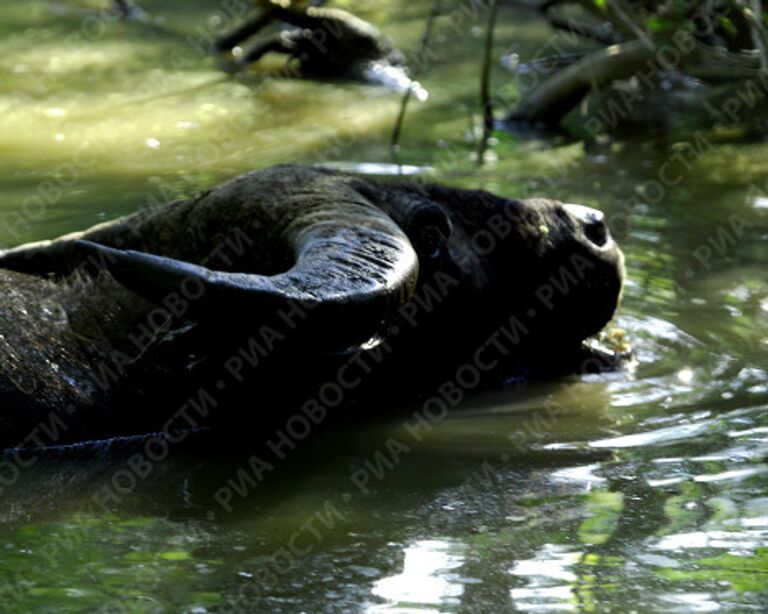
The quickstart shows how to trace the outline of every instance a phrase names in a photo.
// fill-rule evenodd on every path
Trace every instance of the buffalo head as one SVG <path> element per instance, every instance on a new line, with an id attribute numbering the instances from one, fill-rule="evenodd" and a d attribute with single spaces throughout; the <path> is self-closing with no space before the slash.
<path id="1" fill-rule="evenodd" d="M 0 252 L 0 285 L 6 286 L 0 304 L 0 420 L 15 437 L 52 411 L 74 414 L 72 434 L 122 432 L 149 427 L 161 414 L 145 408 L 154 401 L 182 398 L 193 383 L 207 382 L 220 392 L 229 384 L 222 375 L 244 339 L 261 339 L 259 356 L 251 343 L 248 356 L 253 370 L 246 379 L 259 382 L 254 394 L 283 398 L 288 389 L 300 397 L 348 356 L 388 348 L 392 357 L 373 380 L 375 396 L 391 391 L 393 382 L 411 392 L 486 344 L 499 350 L 498 371 L 521 368 L 531 356 L 571 352 L 609 321 L 618 305 L 623 279 L 623 258 L 597 210 L 546 200 L 513 201 L 482 192 L 415 183 L 381 183 L 332 171 L 283 165 L 243 176 L 194 198 L 143 211 L 69 236 Z M 113 362 L 116 348 L 121 359 L 104 387 L 104 365 Z"/>

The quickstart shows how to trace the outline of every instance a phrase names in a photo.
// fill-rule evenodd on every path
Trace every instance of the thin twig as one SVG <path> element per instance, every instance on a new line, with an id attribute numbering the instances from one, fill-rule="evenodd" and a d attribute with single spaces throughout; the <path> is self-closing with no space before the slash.
<path id="1" fill-rule="evenodd" d="M 498 6 L 498 0 L 491 0 L 486 36 L 483 69 L 481 79 L 480 91 L 481 103 L 483 111 L 483 133 L 479 144 L 477 161 L 479 166 L 483 164 L 488 142 L 494 126 L 494 120 L 492 103 L 490 93 L 490 77 L 492 60 L 494 31 Z"/>
<path id="2" fill-rule="evenodd" d="M 390 150 L 393 161 L 397 165 L 398 161 L 399 141 L 405 116 L 407 108 L 412 92 L 412 86 L 409 85 L 401 100 L 401 103 L 398 115 L 392 134 L 390 144 Z"/>
<path id="3" fill-rule="evenodd" d="M 128 20 L 143 21 L 147 19 L 147 14 L 131 0 L 113 0 L 112 5 L 114 11 L 120 20 Z"/>
<path id="4" fill-rule="evenodd" d="M 762 8 L 760 0 L 751 0 L 750 5 L 751 10 L 748 11 L 748 17 L 750 24 L 751 33 L 756 50 L 760 53 L 761 71 L 768 72 L 768 61 L 767 38 L 762 19 Z"/>
<path id="5" fill-rule="evenodd" d="M 619 43 L 613 34 L 600 27 L 594 27 L 588 24 L 579 22 L 557 15 L 552 11 L 546 11 L 545 16 L 551 27 L 555 29 L 560 30 L 593 40 L 604 45 L 611 45 Z"/>
<path id="6" fill-rule="evenodd" d="M 218 38 L 214 44 L 214 49 L 218 52 L 223 52 L 230 51 L 243 41 L 256 34 L 271 22 L 277 19 L 275 14 L 274 7 L 267 7 L 251 15 L 244 21 L 235 28 Z"/>
<path id="7" fill-rule="evenodd" d="M 611 0 L 608 5 L 618 17 L 621 22 L 651 51 L 655 51 L 655 45 L 646 31 L 639 27 L 635 21 L 628 15 L 630 10 L 628 7 L 624 7 L 622 0 Z"/>
<path id="8" fill-rule="evenodd" d="M 423 70 L 426 63 L 426 56 L 431 40 L 435 22 L 441 11 L 441 0 L 433 0 L 430 12 L 427 21 L 424 32 L 421 38 L 412 75 L 414 77 Z M 405 91 L 401 101 L 400 108 L 390 141 L 390 150 L 394 162 L 398 163 L 398 158 L 399 142 L 408 104 L 413 93 L 414 83 L 412 82 Z"/>

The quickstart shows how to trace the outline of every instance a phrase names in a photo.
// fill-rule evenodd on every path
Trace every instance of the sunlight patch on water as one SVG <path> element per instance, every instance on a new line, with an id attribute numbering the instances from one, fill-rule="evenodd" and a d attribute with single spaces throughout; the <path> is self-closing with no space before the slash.
<path id="1" fill-rule="evenodd" d="M 457 550 L 457 542 L 442 540 L 423 540 L 414 543 L 404 549 L 403 571 L 399 574 L 378 580 L 372 590 L 373 594 L 388 601 L 387 605 L 372 606 L 367 612 L 397 612 L 420 611 L 407 606 L 412 604 L 427 605 L 441 605 L 458 604 L 458 599 L 464 592 L 464 584 L 457 582 L 458 578 L 453 571 L 463 564 L 464 558 Z"/>
<path id="2" fill-rule="evenodd" d="M 231 94 L 214 105 L 201 105 L 193 90 L 213 85 L 210 75 L 164 73 L 147 86 L 127 80 L 108 97 L 94 100 L 74 91 L 59 92 L 56 107 L 33 100 L 17 105 L 0 119 L 0 152 L 13 152 L 12 163 L 20 167 L 43 168 L 48 164 L 59 163 L 76 166 L 79 177 L 91 177 L 100 172 L 113 172 L 128 168 L 149 170 L 164 167 L 184 167 L 191 163 L 188 153 L 180 159 L 179 155 L 201 148 L 207 137 L 206 152 L 223 151 L 212 136 L 218 131 L 219 140 L 235 130 L 229 118 L 251 112 L 255 104 L 244 95 L 244 90 L 211 87 L 208 94 L 215 97 L 229 89 Z M 146 147 L 155 148 L 160 143 L 173 145 L 161 156 L 147 158 Z M 181 122 L 204 127 L 205 136 L 195 132 L 194 142 Z M 0 94 L 0 106 L 7 100 Z M 186 141 L 180 150 L 182 137 Z M 143 94 L 134 93 L 142 88 Z"/>
<path id="3" fill-rule="evenodd" d="M 394 109 L 393 100 L 381 98 L 368 102 L 366 114 L 343 120 L 334 113 L 334 107 L 351 110 L 351 101 L 333 102 L 334 92 L 324 92 L 326 100 L 304 109 L 301 116 L 281 108 L 281 100 L 255 96 L 256 92 L 236 82 L 222 82 L 216 73 L 175 74 L 165 72 L 148 86 L 127 79 L 107 98 L 93 100 L 75 91 L 61 91 L 55 108 L 45 101 L 28 100 L 22 105 L 12 96 L 0 95 L 0 109 L 6 109 L 0 121 L 0 155 L 5 155 L 10 163 L 20 168 L 45 169 L 51 164 L 77 165 L 78 179 L 107 174 L 127 176 L 170 172 L 211 171 L 228 175 L 306 156 L 310 152 L 342 143 L 351 136 L 391 124 Z M 431 168 L 410 165 L 401 167 L 373 164 L 348 170 L 387 175 L 429 173 Z M 272 84 L 264 91 L 280 98 L 284 84 Z M 290 84 L 295 89 L 309 86 Z M 143 87 L 141 96 L 133 93 Z"/>
<path id="4" fill-rule="evenodd" d="M 404 164 L 403 165 L 397 164 L 374 162 L 340 162 L 324 162 L 318 165 L 324 168 L 345 172 L 354 173 L 365 175 L 384 176 L 399 176 L 397 175 L 410 176 L 428 174 L 434 174 L 434 168 L 427 166 L 420 166 Z"/>
<path id="5" fill-rule="evenodd" d="M 620 381 L 612 384 L 611 389 L 613 393 L 611 400 L 611 405 L 617 408 L 632 407 L 644 404 L 648 404 L 656 402 L 661 403 L 670 396 L 671 391 L 669 387 L 665 385 L 664 380 L 659 380 L 657 385 L 653 386 L 649 386 L 649 378 L 640 382 L 626 381 Z"/>
<path id="6" fill-rule="evenodd" d="M 588 491 L 594 485 L 601 485 L 605 483 L 606 479 L 596 474 L 595 471 L 600 470 L 601 464 L 594 464 L 590 465 L 580 466 L 561 469 L 554 471 L 551 478 L 555 482 L 562 482 L 576 484 L 582 484 Z"/>
<path id="7" fill-rule="evenodd" d="M 555 611 L 577 611 L 577 606 L 572 588 L 569 585 L 559 586 L 527 588 L 512 589 L 509 594 L 520 611 L 532 611 L 536 612 Z"/>
<path id="8" fill-rule="evenodd" d="M 768 473 L 768 465 L 760 465 L 758 466 L 749 468 L 727 471 L 715 474 L 698 475 L 693 478 L 695 482 L 717 482 L 729 480 L 740 480 L 761 474 Z"/>
<path id="9" fill-rule="evenodd" d="M 688 404 L 707 396 L 710 386 L 715 387 L 721 384 L 712 377 L 728 370 L 734 359 L 730 355 L 705 351 L 702 342 L 669 321 L 651 317 L 622 316 L 617 323 L 626 331 L 631 343 L 636 366 L 626 372 L 624 377 L 614 377 L 610 382 L 611 406 L 615 408 L 630 408 L 658 404 L 671 408 L 682 403 Z"/>
<path id="10" fill-rule="evenodd" d="M 768 530 L 751 529 L 742 531 L 726 531 L 722 530 L 700 531 L 674 534 L 665 536 L 650 547 L 656 550 L 677 551 L 708 548 L 734 550 L 753 550 L 768 543 Z"/>
<path id="11" fill-rule="evenodd" d="M 142 55 L 146 55 L 146 45 L 136 42 L 100 40 L 97 44 L 89 44 L 86 40 L 76 43 L 54 39 L 48 44 L 40 42 L 25 47 L 23 55 L 16 56 L 18 60 L 23 62 L 24 72 L 37 71 L 50 75 L 75 74 L 95 69 L 112 70 L 117 66 L 129 66 L 133 63 L 141 63 Z M 13 61 L 14 56 L 10 55 L 5 61 Z"/>
<path id="12" fill-rule="evenodd" d="M 739 484 L 758 479 L 768 473 L 768 466 L 764 462 L 768 453 L 768 442 L 763 434 L 764 406 L 737 410 L 712 418 L 708 412 L 700 412 L 700 417 L 680 415 L 674 417 L 674 421 L 691 420 L 682 424 L 591 442 L 591 446 L 597 448 L 632 449 L 650 449 L 652 454 L 656 453 L 654 447 L 658 446 L 662 449 L 684 445 L 689 446 L 695 442 L 702 453 L 681 457 L 673 455 L 652 459 L 650 467 L 644 471 L 644 481 L 652 488 L 665 488 L 684 483 L 715 484 L 722 488 L 734 488 Z"/>
<path id="13" fill-rule="evenodd" d="M 554 544 L 545 544 L 534 558 L 517 562 L 510 571 L 512 575 L 525 579 L 529 585 L 510 590 L 510 595 L 519 611 L 556 611 L 575 610 L 577 606 L 574 593 L 571 584 L 577 580 L 577 576 L 571 568 L 579 562 L 584 556 L 582 552 L 570 550 L 562 546 Z"/>
<path id="14" fill-rule="evenodd" d="M 541 579 L 548 579 L 569 582 L 575 581 L 577 577 L 569 568 L 578 562 L 582 556 L 581 552 L 568 551 L 559 546 L 552 544 L 547 544 L 538 555 L 536 559 L 531 559 L 518 562 L 511 571 L 515 576 L 535 577 Z"/>
<path id="15" fill-rule="evenodd" d="M 309 153 L 347 143 L 350 136 L 391 125 L 400 99 L 395 94 L 357 86 L 258 77 L 249 81 L 235 80 L 213 69 L 208 58 L 192 54 L 181 67 L 169 58 L 190 55 L 189 43 L 181 39 L 162 39 L 151 45 L 141 41 L 100 39 L 63 42 L 53 36 L 34 45 L 11 43 L 0 64 L 9 68 L 0 95 L 0 152 L 15 167 L 46 170 L 53 164 L 74 164 L 86 147 L 90 163 L 78 166 L 79 176 L 90 177 L 101 174 L 140 175 L 168 172 L 212 171 L 227 175 L 303 157 Z M 414 174 L 417 167 L 404 167 L 398 174 Z"/>
<path id="16" fill-rule="evenodd" d="M 753 460 L 757 458 L 761 451 L 763 452 L 768 451 L 768 447 L 756 450 L 754 447 L 742 446 L 735 446 L 721 449 L 701 455 L 690 457 L 688 460 L 700 463 L 711 462 L 726 462 L 731 464 L 746 460 Z M 760 441 L 762 443 L 768 443 L 768 442 Z"/>
<path id="17" fill-rule="evenodd" d="M 746 528 L 763 527 L 768 527 L 768 516 L 763 516 L 765 517 L 745 518 L 740 520 L 740 525 Z"/>
<path id="18" fill-rule="evenodd" d="M 706 432 L 711 425 L 712 421 L 705 421 L 697 423 L 681 425 L 612 438 L 590 442 L 590 446 L 598 448 L 628 448 L 653 445 L 689 439 Z"/>
<path id="19" fill-rule="evenodd" d="M 58 108 L 49 108 L 44 111 L 44 115 L 47 117 L 55 118 L 59 117 L 63 117 L 67 114 L 65 110 L 57 107 Z"/>
<path id="20" fill-rule="evenodd" d="M 684 613 L 693 612 L 714 612 L 720 610 L 721 606 L 716 595 L 705 593 L 669 593 L 661 596 L 662 600 L 668 602 L 672 607 L 667 611 L 674 612 Z"/>
<path id="21" fill-rule="evenodd" d="M 751 437 L 755 435 L 764 435 L 768 436 L 768 427 L 758 427 L 754 428 L 740 431 L 729 431 L 728 434 L 731 437 Z M 763 438 L 760 438 L 759 441 L 767 441 Z"/>

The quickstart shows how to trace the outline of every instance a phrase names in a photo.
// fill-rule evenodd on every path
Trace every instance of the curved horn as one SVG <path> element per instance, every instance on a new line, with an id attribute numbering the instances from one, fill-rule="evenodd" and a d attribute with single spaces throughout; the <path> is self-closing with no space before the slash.
<path id="1" fill-rule="evenodd" d="M 160 305 L 173 293 L 181 293 L 190 299 L 190 317 L 209 321 L 214 318 L 258 326 L 277 321 L 280 313 L 285 314 L 294 309 L 292 318 L 301 320 L 303 328 L 322 349 L 339 351 L 364 343 L 377 335 L 396 316 L 397 310 L 414 292 L 418 271 L 417 257 L 406 235 L 389 217 L 370 203 L 358 201 L 318 205 L 289 223 L 283 235 L 293 249 L 296 264 L 286 272 L 271 276 L 215 271 L 200 265 L 140 252 L 115 249 L 88 241 L 78 241 L 79 247 L 98 254 L 119 283 Z M 284 316 L 282 328 L 290 321 Z"/>

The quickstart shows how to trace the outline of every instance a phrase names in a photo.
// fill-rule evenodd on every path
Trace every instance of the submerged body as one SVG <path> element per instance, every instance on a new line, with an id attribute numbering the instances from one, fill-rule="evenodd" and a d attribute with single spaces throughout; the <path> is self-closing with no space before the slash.
<path id="1" fill-rule="evenodd" d="M 617 307 L 623 279 L 623 259 L 596 210 L 545 200 L 513 201 L 482 192 L 411 183 L 386 184 L 331 171 L 295 166 L 282 166 L 244 175 L 197 197 L 134 214 L 67 237 L 0 253 L 0 281 L 5 299 L 0 306 L 0 402 L 3 445 L 15 445 L 39 424 L 59 415 L 66 424 L 60 436 L 70 440 L 214 423 L 236 427 L 274 416 L 283 416 L 321 397 L 325 407 L 359 407 L 370 400 L 429 393 L 467 363 L 483 382 L 492 384 L 527 372 L 535 362 L 566 362 L 579 356 L 582 340 L 604 327 Z M 183 406 L 206 407 L 194 424 L 177 418 Z"/>
<path id="2" fill-rule="evenodd" d="M 235 55 L 237 63 L 242 66 L 256 62 L 268 53 L 279 53 L 296 63 L 300 76 L 323 79 L 346 79 L 381 85 L 398 92 L 410 88 L 419 100 L 426 99 L 428 94 L 420 85 L 408 77 L 403 54 L 373 25 L 344 10 L 324 7 L 286 8 L 272 2 L 264 2 L 261 11 L 245 21 L 237 28 L 219 39 L 215 45 L 216 51 L 228 53 L 237 50 Z M 263 37 L 243 51 L 238 46 L 272 22 L 279 22 L 289 25 L 288 29 Z"/>

